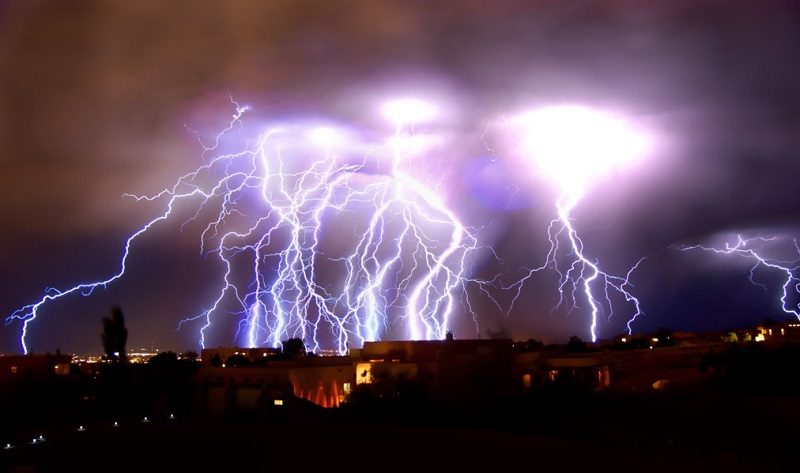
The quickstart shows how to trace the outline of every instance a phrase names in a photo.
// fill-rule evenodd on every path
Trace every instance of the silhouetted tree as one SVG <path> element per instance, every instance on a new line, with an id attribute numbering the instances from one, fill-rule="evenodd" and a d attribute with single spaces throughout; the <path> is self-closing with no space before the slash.
<path id="1" fill-rule="evenodd" d="M 148 360 L 148 365 L 152 367 L 169 366 L 174 365 L 178 361 L 178 357 L 176 353 L 169 351 L 161 352 L 154 356 Z"/>
<path id="2" fill-rule="evenodd" d="M 569 340 L 565 346 L 565 350 L 568 352 L 583 352 L 587 351 L 587 344 L 581 338 L 576 335 L 574 335 L 569 338 Z"/>
<path id="3" fill-rule="evenodd" d="M 189 360 L 196 360 L 198 357 L 198 353 L 195 351 L 186 351 L 188 352 L 184 352 L 179 355 L 179 358 L 181 358 Z"/>
<path id="4" fill-rule="evenodd" d="M 179 355 L 173 352 L 162 352 L 150 359 L 144 369 L 140 368 L 137 398 L 137 402 L 140 409 L 144 409 L 154 412 L 159 411 L 163 414 L 179 411 L 187 411 L 191 402 L 193 387 L 193 378 L 199 366 L 193 359 L 180 359 Z"/>
<path id="5" fill-rule="evenodd" d="M 299 338 L 291 338 L 286 340 L 282 341 L 282 356 L 288 359 L 292 359 L 306 356 L 306 348 L 303 340 Z"/>
<path id="6" fill-rule="evenodd" d="M 124 362 L 126 357 L 125 350 L 128 332 L 125 326 L 124 315 L 119 306 L 113 306 L 111 310 L 111 316 L 103 318 L 103 326 L 102 341 L 105 353 L 109 360 L 116 362 Z"/>
<path id="7" fill-rule="evenodd" d="M 738 334 L 737 336 L 736 332 L 730 331 L 732 332 L 729 332 L 725 335 L 721 337 L 721 338 L 723 342 L 732 343 L 738 343 L 739 341 Z"/>
<path id="8" fill-rule="evenodd" d="M 210 364 L 214 367 L 221 367 L 223 361 L 219 354 L 217 352 L 211 360 L 210 359 Z"/>
<path id="9" fill-rule="evenodd" d="M 501 325 L 496 330 L 488 329 L 486 331 L 486 335 L 489 339 L 498 340 L 503 339 L 507 339 L 511 338 L 508 333 L 505 327 Z"/>
<path id="10" fill-rule="evenodd" d="M 225 366 L 227 367 L 246 366 L 250 364 L 250 359 L 243 355 L 233 355 L 229 357 L 225 362 Z"/>
<path id="11" fill-rule="evenodd" d="M 530 338 L 524 342 L 516 342 L 514 345 L 515 349 L 520 352 L 531 352 L 540 351 L 544 346 L 543 342 L 532 338 Z"/>

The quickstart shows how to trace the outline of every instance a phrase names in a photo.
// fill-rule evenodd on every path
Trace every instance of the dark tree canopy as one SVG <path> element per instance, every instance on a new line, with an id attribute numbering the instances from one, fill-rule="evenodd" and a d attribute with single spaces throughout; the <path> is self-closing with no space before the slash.
<path id="1" fill-rule="evenodd" d="M 293 358 L 302 357 L 306 356 L 306 348 L 303 340 L 299 338 L 290 338 L 282 342 L 282 354 L 284 358 Z"/>
<path id="2" fill-rule="evenodd" d="M 125 350 L 128 332 L 125 326 L 124 315 L 119 306 L 113 306 L 111 310 L 111 316 L 103 318 L 103 326 L 102 341 L 105 354 L 109 360 L 116 362 L 124 362 L 125 358 Z"/>
<path id="3" fill-rule="evenodd" d="M 586 342 L 576 335 L 572 335 L 569 339 L 565 346 L 565 351 L 570 352 L 585 352 L 588 348 Z"/>
<path id="4" fill-rule="evenodd" d="M 238 355 L 233 355 L 229 357 L 225 361 L 225 366 L 229 367 L 246 366 L 251 364 L 250 360 L 247 356 L 236 354 Z"/>
<path id="5" fill-rule="evenodd" d="M 508 332 L 505 327 L 501 325 L 496 330 L 488 329 L 486 331 L 486 336 L 490 339 L 497 340 L 506 339 L 510 339 Z"/>
<path id="6" fill-rule="evenodd" d="M 526 341 L 515 342 L 514 345 L 515 350 L 519 352 L 533 352 L 542 350 L 544 348 L 544 344 L 542 341 L 530 338 Z"/>
<path id="7" fill-rule="evenodd" d="M 153 366 L 168 366 L 173 365 L 178 362 L 178 355 L 170 350 L 165 352 L 161 352 L 149 359 L 148 365 Z"/>

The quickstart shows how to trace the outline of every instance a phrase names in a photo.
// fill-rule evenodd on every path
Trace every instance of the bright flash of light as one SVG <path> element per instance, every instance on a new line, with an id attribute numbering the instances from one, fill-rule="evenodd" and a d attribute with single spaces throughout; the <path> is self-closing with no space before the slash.
<path id="1" fill-rule="evenodd" d="M 786 241 L 776 236 L 766 237 L 755 237 L 747 238 L 737 235 L 734 242 L 726 242 L 723 246 L 719 247 L 701 245 L 683 246 L 678 248 L 683 251 L 699 250 L 722 255 L 738 257 L 752 262 L 748 277 L 751 283 L 768 291 L 767 286 L 756 280 L 756 271 L 765 268 L 783 274 L 785 278 L 779 299 L 779 306 L 785 313 L 791 315 L 800 320 L 800 303 L 790 301 L 791 297 L 796 299 L 800 294 L 800 248 L 796 239 L 792 240 L 793 250 L 799 256 L 793 260 L 784 260 L 767 256 L 770 246 Z"/>
<path id="2" fill-rule="evenodd" d="M 578 198 L 592 181 L 629 166 L 644 155 L 648 145 L 647 137 L 621 117 L 581 106 L 566 105 L 542 108 L 518 117 L 513 121 L 524 129 L 524 136 L 520 144 L 521 151 L 529 160 L 535 171 L 554 181 L 564 193 L 569 193 L 574 198 Z"/>
<path id="3" fill-rule="evenodd" d="M 387 101 L 382 105 L 381 110 L 383 117 L 387 119 L 398 127 L 400 127 L 428 122 L 436 118 L 440 111 L 432 104 L 422 100 L 414 98 L 403 98 Z"/>
<path id="4" fill-rule="evenodd" d="M 153 227 L 177 220 L 181 229 L 199 228 L 200 253 L 217 261 L 220 270 L 218 290 L 202 311 L 181 321 L 177 327 L 199 324 L 199 342 L 202 347 L 218 325 L 232 324 L 237 328 L 233 342 L 250 347 L 279 345 L 288 337 L 302 338 L 314 351 L 329 347 L 343 354 L 355 343 L 380 339 L 390 332 L 414 339 L 443 339 L 459 303 L 478 326 L 466 286 L 475 285 L 489 298 L 488 282 L 470 277 L 470 268 L 476 252 L 491 251 L 480 246 L 473 230 L 464 225 L 437 192 L 415 176 L 394 140 L 409 133 L 401 125 L 432 117 L 434 109 L 420 101 L 404 100 L 387 104 L 388 117 L 398 125 L 395 136 L 380 146 L 393 152 L 393 166 L 372 163 L 373 152 L 355 158 L 338 153 L 349 145 L 346 136 L 333 128 L 279 126 L 268 130 L 241 151 L 230 153 L 217 152 L 229 132 L 242 127 L 242 116 L 248 109 L 235 103 L 236 113 L 211 146 L 204 146 L 205 164 L 177 179 L 172 186 L 153 195 L 131 197 L 163 204 L 163 211 L 127 238 L 118 271 L 106 279 L 77 285 L 64 290 L 48 289 L 41 299 L 14 312 L 5 320 L 22 322 L 20 342 L 24 352 L 28 352 L 26 336 L 43 308 L 54 300 L 76 294 L 87 296 L 125 276 L 127 262 L 139 239 Z M 325 245 L 332 240 L 348 240 L 350 245 L 336 253 Z M 187 219 L 177 216 L 188 208 L 191 216 Z M 304 152 L 292 154 L 293 144 Z"/>
<path id="5" fill-rule="evenodd" d="M 347 138 L 343 133 L 330 126 L 317 126 L 312 128 L 308 132 L 308 138 L 312 143 L 320 146 L 329 147 L 342 145 L 346 144 Z"/>
<path id="6" fill-rule="evenodd" d="M 515 301 L 520 294 L 525 281 L 539 271 L 552 268 L 559 276 L 558 286 L 559 298 L 554 310 L 566 303 L 570 311 L 577 307 L 581 291 L 591 315 L 590 333 L 592 341 L 597 341 L 598 317 L 604 312 L 610 320 L 614 311 L 612 294 L 616 293 L 633 306 L 634 313 L 632 320 L 642 314 L 639 300 L 631 294 L 631 276 L 645 258 L 638 260 L 624 276 L 611 274 L 602 270 L 598 262 L 585 255 L 583 242 L 577 232 L 571 214 L 580 201 L 590 183 L 625 167 L 642 157 L 647 148 L 647 139 L 621 118 L 614 115 L 584 107 L 568 105 L 542 108 L 520 116 L 510 121 L 515 128 L 521 128 L 522 137 L 519 150 L 537 173 L 551 180 L 558 186 L 560 193 L 555 204 L 557 216 L 550 222 L 547 231 L 550 248 L 542 265 L 529 270 L 528 274 L 510 287 L 517 289 Z"/>

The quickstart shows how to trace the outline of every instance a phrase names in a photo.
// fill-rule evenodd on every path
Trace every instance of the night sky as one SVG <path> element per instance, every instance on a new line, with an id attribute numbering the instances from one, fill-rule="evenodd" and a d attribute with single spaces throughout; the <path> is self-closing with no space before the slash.
<path id="1" fill-rule="evenodd" d="M 547 104 L 576 103 L 618 111 L 653 133 L 655 145 L 643 164 L 595 185 L 573 215 L 589 254 L 611 272 L 623 273 L 642 256 L 650 256 L 632 278 L 646 314 L 633 327 L 639 333 L 667 325 L 675 330 L 716 330 L 785 317 L 777 298 L 782 275 L 763 270 L 754 275 L 767 289 L 749 284 L 747 261 L 668 249 L 675 244 L 719 243 L 736 234 L 778 236 L 790 245 L 773 249 L 775 257 L 796 258 L 791 240 L 800 236 L 800 202 L 795 181 L 800 172 L 800 4 L 796 1 L 463 1 L 190 1 L 162 2 L 0 2 L 0 315 L 39 299 L 45 287 L 67 288 L 78 282 L 101 279 L 115 273 L 125 238 L 161 208 L 122 195 L 155 193 L 202 162 L 198 137 L 209 138 L 225 127 L 233 111 L 230 96 L 253 107 L 249 123 L 292 117 L 327 117 L 376 136 L 388 130 L 375 116 L 376 103 L 389 95 L 421 92 L 447 102 L 451 145 L 437 154 L 448 183 L 446 199 L 468 225 L 485 228 L 480 235 L 506 263 L 480 263 L 476 271 L 500 272 L 509 281 L 542 262 L 546 252 L 546 226 L 553 214 L 553 190 L 505 153 L 499 133 L 487 133 L 494 156 L 480 138 L 503 114 Z M 88 298 L 72 297 L 44 307 L 28 338 L 33 351 L 100 352 L 101 318 L 117 303 L 126 312 L 130 348 L 153 344 L 161 349 L 197 349 L 197 326 L 175 332 L 177 321 L 200 310 L 214 293 L 219 268 L 198 255 L 197 236 L 167 226 L 156 228 L 137 246 L 127 278 Z M 507 318 L 482 302 L 480 330 L 559 343 L 575 333 L 587 339 L 585 309 L 550 312 L 555 300 L 555 279 L 544 274 L 525 286 L 521 299 Z M 19 352 L 19 323 L 0 328 L 0 352 Z M 622 304 L 619 315 L 600 325 L 601 338 L 622 333 L 630 309 Z M 460 338 L 477 336 L 470 320 L 462 314 L 453 328 Z"/>

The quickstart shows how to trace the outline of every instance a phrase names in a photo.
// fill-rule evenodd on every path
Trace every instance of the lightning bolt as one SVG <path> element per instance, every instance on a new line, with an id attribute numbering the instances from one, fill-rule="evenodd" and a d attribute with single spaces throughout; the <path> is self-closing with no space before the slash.
<path id="1" fill-rule="evenodd" d="M 635 319 L 644 314 L 639 299 L 630 292 L 632 285 L 630 281 L 633 273 L 647 257 L 641 258 L 622 276 L 612 274 L 601 269 L 599 262 L 590 260 L 584 252 L 584 245 L 576 229 L 571 215 L 581 198 L 580 194 L 564 192 L 556 201 L 557 217 L 551 220 L 547 228 L 549 248 L 544 261 L 540 266 L 528 269 L 527 274 L 504 289 L 514 289 L 515 293 L 511 304 L 511 308 L 521 294 L 525 282 L 539 272 L 546 270 L 554 270 L 558 275 L 558 301 L 552 310 L 555 311 L 565 305 L 569 313 L 579 307 L 579 300 L 581 296 L 589 306 L 590 320 L 589 332 L 593 343 L 597 340 L 598 321 L 602 313 L 610 320 L 615 312 L 611 294 L 617 293 L 633 306 L 634 313 L 627 325 L 628 332 L 632 333 L 631 324 Z"/>
<path id="2" fill-rule="evenodd" d="M 623 118 L 612 113 L 585 107 L 567 104 L 542 107 L 502 121 L 517 138 L 513 150 L 536 174 L 551 181 L 560 191 L 555 201 L 556 214 L 547 227 L 549 247 L 543 263 L 539 267 L 526 269 L 527 273 L 516 282 L 503 288 L 515 290 L 512 306 L 520 296 L 524 284 L 538 272 L 553 269 L 558 276 L 558 300 L 552 311 L 566 305 L 568 313 L 579 307 L 579 301 L 586 301 L 590 315 L 589 333 L 593 342 L 597 340 L 599 318 L 604 314 L 609 321 L 614 315 L 614 296 L 623 298 L 635 310 L 627 328 L 631 332 L 631 323 L 643 313 L 639 299 L 632 294 L 631 276 L 646 258 L 641 258 L 622 276 L 604 271 L 597 260 L 587 256 L 572 215 L 592 184 L 635 162 L 649 150 L 649 136 Z"/>
<path id="3" fill-rule="evenodd" d="M 727 242 L 721 247 L 701 245 L 682 246 L 676 247 L 682 251 L 692 251 L 697 250 L 714 253 L 720 255 L 740 257 L 753 262 L 748 277 L 750 282 L 755 285 L 767 290 L 766 285 L 755 280 L 755 272 L 760 268 L 768 268 L 779 273 L 783 273 L 785 277 L 780 297 L 780 307 L 786 314 L 791 315 L 800 320 L 800 304 L 790 302 L 790 297 L 800 295 L 800 278 L 796 275 L 800 269 L 800 258 L 793 260 L 783 260 L 769 257 L 764 254 L 769 244 L 781 241 L 779 237 L 757 237 L 745 238 L 741 235 L 737 235 L 734 242 Z M 793 249 L 800 256 L 800 247 L 796 239 L 792 239 Z"/>
<path id="4" fill-rule="evenodd" d="M 242 116 L 250 109 L 231 100 L 236 109 L 227 127 L 208 145 L 202 142 L 204 164 L 177 179 L 174 185 L 153 195 L 129 196 L 139 201 L 164 202 L 164 211 L 127 238 L 119 268 L 111 277 L 61 290 L 49 288 L 38 302 L 21 307 L 5 319 L 7 324 L 21 320 L 20 346 L 26 354 L 29 348 L 26 339 L 32 324 L 50 302 L 76 294 L 88 296 L 124 277 L 128 260 L 138 240 L 153 227 L 179 218 L 181 230 L 199 226 L 201 255 L 217 260 L 222 269 L 216 294 L 201 311 L 180 321 L 177 328 L 199 323 L 199 344 L 203 348 L 214 329 L 231 317 L 236 328 L 233 342 L 249 346 L 279 346 L 283 339 L 299 336 L 315 351 L 328 347 L 342 354 L 353 344 L 399 334 L 411 339 L 443 339 L 459 304 L 471 315 L 477 329 L 477 316 L 469 299 L 468 285 L 475 285 L 499 307 L 488 288 L 496 279 L 482 280 L 469 275 L 476 259 L 485 251 L 496 258 L 492 250 L 478 244 L 477 229 L 466 227 L 436 191 L 414 176 L 408 168 L 409 142 L 414 139 L 414 129 L 399 124 L 393 137 L 377 150 L 353 158 L 346 145 L 335 144 L 330 130 L 284 125 L 269 129 L 243 150 L 233 153 L 217 153 L 229 132 L 242 125 Z M 391 149 L 391 165 L 381 162 L 382 149 Z M 328 247 L 345 246 L 340 240 L 356 243 L 343 250 Z M 179 216 L 188 209 L 194 213 L 187 218 Z M 321 146 L 313 141 L 321 136 L 325 138 Z"/>

